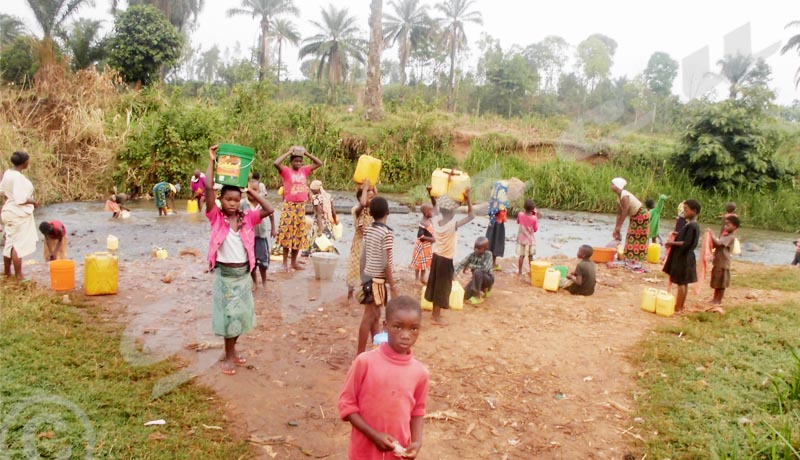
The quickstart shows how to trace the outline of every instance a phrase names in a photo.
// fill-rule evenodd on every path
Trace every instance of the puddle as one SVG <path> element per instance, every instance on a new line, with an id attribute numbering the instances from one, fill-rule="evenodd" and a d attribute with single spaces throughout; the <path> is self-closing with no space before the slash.
<path id="1" fill-rule="evenodd" d="M 189 214 L 182 212 L 173 216 L 159 217 L 151 200 L 130 203 L 132 217 L 125 220 L 113 220 L 100 202 L 72 202 L 56 204 L 37 210 L 36 220 L 60 219 L 65 225 L 69 234 L 69 250 L 71 257 L 78 260 L 88 253 L 105 250 L 106 238 L 110 233 L 117 236 L 120 242 L 119 256 L 132 260 L 150 258 L 153 246 L 164 247 L 171 256 L 176 256 L 182 248 L 195 248 L 204 253 L 207 247 L 209 234 L 208 222 L 203 214 Z M 610 241 L 615 219 L 614 215 L 557 211 L 542 209 L 537 240 L 537 258 L 546 258 L 558 255 L 574 257 L 580 244 L 603 246 Z M 793 240 L 797 238 L 796 234 L 744 228 L 739 233 L 743 248 L 741 260 L 767 264 L 782 265 L 790 263 L 794 254 Z M 396 264 L 406 267 L 410 262 L 419 216 L 416 212 L 407 213 L 407 208 L 391 201 L 392 211 L 388 224 L 396 231 Z M 344 258 L 349 254 L 350 237 L 353 233 L 353 222 L 348 210 L 355 202 L 353 195 L 336 193 L 336 205 L 340 218 L 345 227 L 344 238 L 335 244 Z M 476 238 L 485 234 L 488 223 L 486 216 L 480 216 L 459 231 L 458 260 L 468 254 Z M 516 223 L 512 220 L 506 224 L 506 257 L 515 257 Z M 674 226 L 674 221 L 662 219 L 662 236 Z M 186 210 L 186 200 L 175 202 L 179 210 Z M 337 277 L 344 277 L 344 261 L 337 271 Z M 40 259 L 42 252 L 38 251 L 29 258 Z"/>

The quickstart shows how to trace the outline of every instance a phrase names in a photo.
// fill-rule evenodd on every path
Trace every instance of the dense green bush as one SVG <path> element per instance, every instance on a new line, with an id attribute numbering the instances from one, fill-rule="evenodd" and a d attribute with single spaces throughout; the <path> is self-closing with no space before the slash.
<path id="1" fill-rule="evenodd" d="M 35 51 L 35 41 L 32 37 L 24 36 L 18 36 L 11 43 L 4 47 L 0 56 L 0 74 L 4 82 L 9 83 L 13 83 L 19 85 L 30 84 L 38 67 L 37 53 Z"/>

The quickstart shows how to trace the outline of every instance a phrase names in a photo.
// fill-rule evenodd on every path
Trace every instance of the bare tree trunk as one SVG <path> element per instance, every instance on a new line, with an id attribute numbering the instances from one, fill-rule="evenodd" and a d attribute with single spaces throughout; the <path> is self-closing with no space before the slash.
<path id="1" fill-rule="evenodd" d="M 407 74 L 406 69 L 408 61 L 409 56 L 409 52 L 408 33 L 403 39 L 399 45 L 400 61 L 400 81 L 401 85 L 405 85 L 407 81 Z"/>
<path id="2" fill-rule="evenodd" d="M 280 83 L 280 76 L 282 64 L 282 39 L 278 39 L 278 59 L 277 78 L 277 82 Z"/>
<path id="3" fill-rule="evenodd" d="M 370 39 L 368 53 L 368 62 L 365 101 L 365 118 L 370 121 L 378 121 L 384 118 L 384 111 L 382 102 L 381 85 L 381 78 L 380 59 L 383 46 L 382 27 L 382 0 L 371 0 L 370 29 Z"/>
<path id="4" fill-rule="evenodd" d="M 261 24 L 262 34 L 262 57 L 261 59 L 262 65 L 259 71 L 259 81 L 262 81 L 267 72 L 269 68 L 269 23 L 268 18 L 262 18 Z"/>
<path id="5" fill-rule="evenodd" d="M 456 37 L 455 24 L 451 33 L 451 35 L 450 69 L 449 74 L 449 102 L 450 110 L 455 110 L 455 76 L 454 69 L 455 65 L 456 43 Z"/>

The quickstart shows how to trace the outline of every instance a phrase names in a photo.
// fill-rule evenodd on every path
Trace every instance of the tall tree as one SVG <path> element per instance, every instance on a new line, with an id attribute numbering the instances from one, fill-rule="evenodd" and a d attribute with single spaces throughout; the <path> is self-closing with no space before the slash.
<path id="1" fill-rule="evenodd" d="M 202 53 L 198 62 L 198 72 L 203 81 L 207 83 L 213 83 L 217 78 L 221 66 L 220 49 L 216 44 L 209 49 L 203 52 Z"/>
<path id="2" fill-rule="evenodd" d="M 67 20 L 79 11 L 81 7 L 87 5 L 94 6 L 94 0 L 26 0 L 27 5 L 32 11 L 36 20 L 43 32 L 43 39 L 49 40 L 60 31 Z"/>
<path id="3" fill-rule="evenodd" d="M 782 48 L 781 50 L 781 54 L 785 54 L 794 48 L 800 55 L 800 33 L 792 36 Z M 796 86 L 800 86 L 800 69 L 799 67 L 795 75 L 795 80 Z M 800 26 L 800 21 L 793 21 L 787 24 L 786 28 L 792 27 L 796 27 Z"/>
<path id="4" fill-rule="evenodd" d="M 327 9 L 321 9 L 322 22 L 310 21 L 318 30 L 317 34 L 307 38 L 303 41 L 304 45 L 299 51 L 299 58 L 303 59 L 307 56 L 315 56 L 319 61 L 317 67 L 317 79 L 321 78 L 324 67 L 328 68 L 328 80 L 333 88 L 342 82 L 342 78 L 346 73 L 349 58 L 351 58 L 363 64 L 365 62 L 364 55 L 364 49 L 365 41 L 357 36 L 359 32 L 356 18 L 350 14 L 346 8 L 338 9 L 330 4 Z"/>
<path id="5" fill-rule="evenodd" d="M 262 80 L 269 68 L 269 51 L 270 29 L 273 20 L 279 15 L 290 14 L 297 16 L 299 12 L 298 8 L 294 5 L 294 0 L 242 0 L 241 7 L 227 10 L 227 15 L 230 17 L 241 15 L 249 16 L 260 19 L 261 39 L 261 52 L 259 60 L 260 67 L 259 80 Z"/>
<path id="6" fill-rule="evenodd" d="M 135 6 L 129 8 L 116 18 L 114 31 L 109 43 L 109 64 L 120 72 L 125 81 L 135 83 L 137 87 L 159 79 L 159 70 L 163 67 L 170 66 L 177 62 L 180 57 L 183 44 L 182 36 L 178 32 L 166 19 L 162 12 L 151 6 Z"/>
<path id="7" fill-rule="evenodd" d="M 80 70 L 91 66 L 104 59 L 106 54 L 104 41 L 100 34 L 103 21 L 85 18 L 81 18 L 74 22 L 69 32 L 63 36 L 64 42 L 71 55 L 72 59 L 71 66 L 73 70 Z"/>
<path id="8" fill-rule="evenodd" d="M 565 39 L 559 36 L 548 36 L 539 42 L 527 47 L 524 53 L 526 58 L 543 74 L 544 86 L 545 91 L 552 92 L 557 90 L 558 77 L 567 59 L 566 52 L 569 46 Z"/>
<path id="9" fill-rule="evenodd" d="M 171 24 L 177 28 L 180 32 L 185 32 L 197 19 L 199 14 L 204 6 L 204 0 L 127 0 L 129 6 L 148 5 L 154 6 L 163 12 Z M 120 0 L 112 0 L 112 13 L 115 14 L 119 5 Z"/>
<path id="10" fill-rule="evenodd" d="M 5 45 L 14 41 L 19 36 L 25 34 L 25 27 L 23 22 L 17 17 L 1 13 L 0 14 L 0 53 Z"/>
<path id="11" fill-rule="evenodd" d="M 382 19 L 382 0 L 371 0 L 370 28 L 370 36 L 367 63 L 367 78 L 365 94 L 365 118 L 369 121 L 378 121 L 384 118 L 384 114 L 381 90 L 381 72 L 380 59 L 383 48 Z"/>
<path id="12" fill-rule="evenodd" d="M 431 22 L 427 14 L 427 5 L 421 5 L 419 0 L 393 0 L 388 3 L 394 10 L 394 14 L 385 14 L 383 23 L 384 37 L 388 46 L 398 45 L 398 56 L 400 64 L 400 83 L 405 86 L 407 79 L 406 70 L 411 52 L 419 47 L 421 43 L 428 38 L 431 26 Z"/>
<path id="13" fill-rule="evenodd" d="M 660 96 L 665 97 L 670 95 L 673 83 L 678 73 L 678 62 L 671 58 L 670 55 L 664 52 L 655 52 L 650 57 L 646 68 L 643 73 L 644 80 L 651 91 Z"/>
<path id="14" fill-rule="evenodd" d="M 577 57 L 584 75 L 589 85 L 589 92 L 593 91 L 598 82 L 604 79 L 608 78 L 613 61 L 613 53 L 605 41 L 595 35 L 589 37 L 578 45 L 577 50 Z"/>
<path id="15" fill-rule="evenodd" d="M 278 46 L 277 82 L 280 82 L 280 75 L 282 68 L 282 48 L 284 42 L 296 46 L 299 44 L 301 37 L 294 23 L 284 18 L 278 18 L 273 21 L 274 36 Z"/>
<path id="16" fill-rule="evenodd" d="M 763 58 L 756 58 L 751 55 L 736 54 L 726 56 L 717 62 L 720 67 L 720 72 L 716 75 L 729 83 L 729 99 L 736 99 L 745 87 L 766 87 L 771 75 L 771 69 L 766 63 Z"/>
<path id="17" fill-rule="evenodd" d="M 455 62 L 457 54 L 459 54 L 467 44 L 467 39 L 464 28 L 465 23 L 483 24 L 481 12 L 471 10 L 474 4 L 474 0 L 445 0 L 434 7 L 443 15 L 439 20 L 445 33 L 445 44 L 450 56 L 449 84 L 450 88 L 450 102 L 452 110 L 455 99 L 454 97 L 455 87 Z"/>

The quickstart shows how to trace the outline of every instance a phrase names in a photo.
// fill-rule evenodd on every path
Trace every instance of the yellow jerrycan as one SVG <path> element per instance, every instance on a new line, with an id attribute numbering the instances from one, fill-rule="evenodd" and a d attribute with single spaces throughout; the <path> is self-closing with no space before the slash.
<path id="1" fill-rule="evenodd" d="M 97 252 L 97 253 L 86 255 L 84 261 L 84 286 L 85 294 L 90 296 L 97 295 L 117 294 L 118 290 L 118 261 L 117 257 L 107 252 Z"/>
<path id="2" fill-rule="evenodd" d="M 543 284 L 543 288 L 547 291 L 554 292 L 558 291 L 561 278 L 561 272 L 553 268 L 548 268 L 545 273 Z"/>
<path id="3" fill-rule="evenodd" d="M 195 199 L 191 199 L 187 201 L 187 214 L 191 214 L 200 212 L 199 211 L 198 203 Z"/>
<path id="4" fill-rule="evenodd" d="M 429 311 L 433 310 L 433 304 L 425 299 L 425 294 L 426 286 L 423 286 L 421 290 L 420 301 L 420 303 L 422 310 Z"/>
<path id="5" fill-rule="evenodd" d="M 660 316 L 666 317 L 670 317 L 674 314 L 675 304 L 675 297 L 671 294 L 665 291 L 659 291 L 656 301 L 656 309 L 655 313 Z"/>
<path id="6" fill-rule="evenodd" d="M 651 243 L 648 245 L 647 256 L 647 262 L 653 264 L 659 263 L 661 254 L 661 246 L 657 243 Z"/>
<path id="7" fill-rule="evenodd" d="M 656 302 L 658 294 L 658 290 L 654 288 L 645 288 L 642 295 L 641 309 L 648 312 L 655 313 L 656 309 Z"/>
<path id="8" fill-rule="evenodd" d="M 537 287 L 543 287 L 546 271 L 553 265 L 549 262 L 541 261 L 533 261 L 530 263 L 531 281 L 532 286 Z"/>
<path id="9" fill-rule="evenodd" d="M 455 310 L 463 310 L 463 305 L 465 292 L 463 288 L 459 282 L 454 280 L 452 283 L 451 294 L 450 292 L 449 303 L 450 309 Z"/>
<path id="10" fill-rule="evenodd" d="M 382 164 L 381 160 L 369 155 L 360 155 L 353 177 L 354 182 L 362 185 L 365 179 L 369 179 L 370 183 L 374 185 L 378 182 Z"/>

